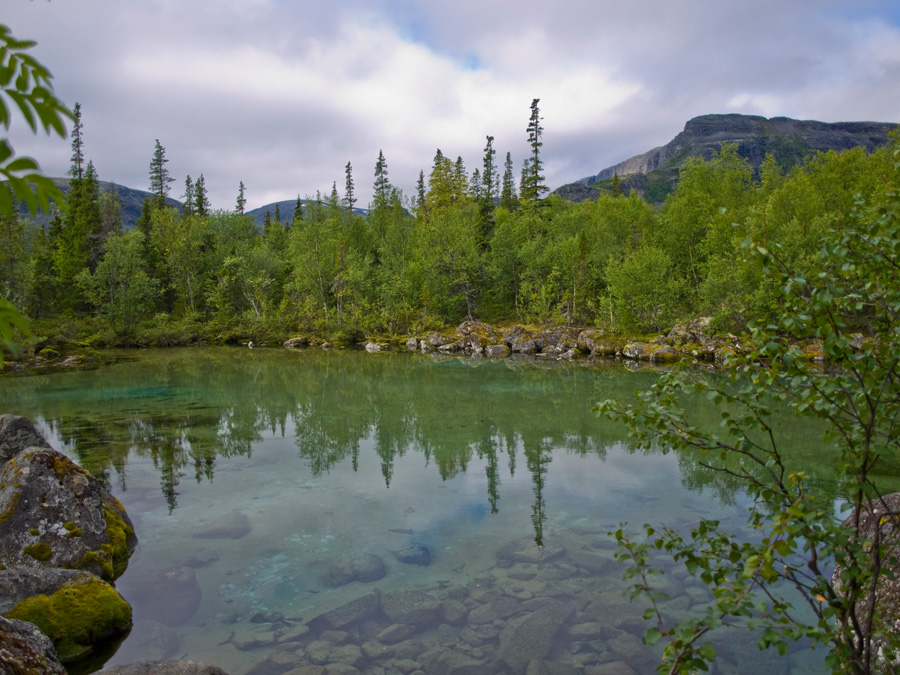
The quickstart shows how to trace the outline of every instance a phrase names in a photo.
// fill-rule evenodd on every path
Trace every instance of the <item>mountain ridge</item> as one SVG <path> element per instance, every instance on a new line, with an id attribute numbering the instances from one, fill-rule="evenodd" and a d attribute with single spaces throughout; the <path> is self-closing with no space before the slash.
<path id="1" fill-rule="evenodd" d="M 714 156 L 726 142 L 735 144 L 739 155 L 745 158 L 755 170 L 770 152 L 784 169 L 788 169 L 816 152 L 833 150 L 840 151 L 862 146 L 868 153 L 889 143 L 889 132 L 900 125 L 886 122 L 842 122 L 830 123 L 781 117 L 767 117 L 730 113 L 702 115 L 687 121 L 683 130 L 667 143 L 608 167 L 595 174 L 557 188 L 554 193 L 573 201 L 581 201 L 598 196 L 612 187 L 606 183 L 617 175 L 624 189 L 635 189 L 651 201 L 662 201 L 652 197 L 671 190 L 677 180 L 678 169 L 690 158 L 699 157 L 707 160 Z"/>

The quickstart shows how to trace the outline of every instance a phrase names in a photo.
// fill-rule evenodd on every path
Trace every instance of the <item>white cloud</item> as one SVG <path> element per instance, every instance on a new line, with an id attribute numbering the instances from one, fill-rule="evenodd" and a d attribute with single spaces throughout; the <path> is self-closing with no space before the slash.
<path id="1" fill-rule="evenodd" d="M 35 55 L 57 75 L 57 90 L 67 103 L 83 103 L 87 152 L 105 179 L 144 189 L 155 138 L 165 145 L 179 193 L 185 174 L 204 174 L 215 207 L 232 208 L 239 180 L 247 185 L 250 206 L 330 190 L 332 180 L 342 189 L 345 163 L 351 160 L 360 201 L 368 200 L 377 151 L 385 152 L 392 181 L 410 194 L 420 169 L 428 171 L 436 147 L 451 157 L 462 155 L 470 171 L 480 165 L 485 134 L 493 135 L 501 158 L 511 150 L 518 169 L 527 149 L 525 130 L 532 98 L 541 98 L 548 183 L 554 188 L 672 139 L 690 117 L 718 111 L 824 119 L 900 121 L 900 34 L 887 2 L 816 1 L 737 3 L 650 0 L 626 5 L 583 0 L 562 0 L 551 7 L 534 1 L 419 3 L 408 0 L 346 0 L 340 3 L 289 2 L 285 0 L 192 1 L 150 0 L 140 3 L 94 0 L 90 3 L 11 3 L 4 17 L 17 36 L 38 39 Z M 46 172 L 61 176 L 68 167 L 68 140 L 32 138 L 20 126 L 10 135 L 18 151 L 39 157 Z"/>

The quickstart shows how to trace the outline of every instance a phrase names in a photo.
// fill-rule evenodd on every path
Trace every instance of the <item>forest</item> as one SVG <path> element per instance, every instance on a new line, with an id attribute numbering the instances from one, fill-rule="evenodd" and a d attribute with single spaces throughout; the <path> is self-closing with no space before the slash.
<path id="1" fill-rule="evenodd" d="M 99 188 L 99 172 L 86 156 L 80 105 L 74 108 L 68 208 L 54 211 L 47 228 L 17 214 L 0 218 L 0 292 L 27 316 L 34 335 L 18 340 L 24 347 L 75 343 L 88 347 L 278 340 L 299 333 L 350 345 L 365 338 L 419 334 L 452 326 L 467 318 L 490 322 L 600 327 L 614 333 L 635 336 L 667 331 L 676 321 L 710 315 L 718 332 L 739 332 L 751 321 L 764 321 L 780 312 L 780 292 L 764 274 L 744 263 L 743 241 L 753 240 L 774 251 L 782 265 L 808 278 L 828 269 L 820 253 L 822 235 L 841 224 L 857 199 L 877 200 L 893 174 L 892 148 L 821 153 L 787 169 L 770 156 L 755 170 L 728 143 L 710 160 L 693 160 L 682 166 L 676 188 L 658 205 L 634 193 L 622 195 L 617 183 L 593 200 L 575 204 L 546 192 L 541 155 L 542 118 L 535 98 L 527 128 L 530 151 L 517 182 L 509 152 L 501 166 L 490 135 L 481 162 L 470 174 L 460 156 L 455 161 L 437 149 L 429 171 L 420 172 L 415 196 L 405 195 L 391 184 L 386 157 L 380 152 L 374 167 L 373 198 L 366 215 L 355 214 L 354 177 L 350 163 L 346 165 L 343 195 L 335 181 L 329 194 L 299 199 L 293 213 L 268 215 L 262 232 L 244 211 L 245 191 L 241 182 L 234 210 L 211 210 L 203 178 L 185 178 L 182 209 L 165 205 L 175 179 L 168 173 L 165 147 L 157 140 L 149 170 L 151 193 L 134 228 L 123 228 L 116 196 Z"/>

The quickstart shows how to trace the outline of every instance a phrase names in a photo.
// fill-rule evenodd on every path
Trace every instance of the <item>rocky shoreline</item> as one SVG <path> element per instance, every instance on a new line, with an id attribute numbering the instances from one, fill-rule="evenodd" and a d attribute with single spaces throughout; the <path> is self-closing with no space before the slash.
<path id="1" fill-rule="evenodd" d="M 742 338 L 731 334 L 713 334 L 710 329 L 711 317 L 700 317 L 676 326 L 666 333 L 655 336 L 631 337 L 611 333 L 600 328 L 568 327 L 535 327 L 516 324 L 502 328 L 476 321 L 465 321 L 451 331 L 433 331 L 419 335 L 397 335 L 368 338 L 356 343 L 344 343 L 313 335 L 294 335 L 280 343 L 285 349 L 325 348 L 358 348 L 374 354 L 385 351 L 490 358 L 527 357 L 539 360 L 618 360 L 627 365 L 643 363 L 666 365 L 686 360 L 698 364 L 721 365 L 727 356 L 743 352 Z M 91 350 L 68 353 L 69 349 L 48 347 L 31 356 L 0 365 L 0 374 L 13 373 L 46 372 L 98 366 L 128 357 L 126 351 L 98 352 Z M 822 363 L 824 358 L 821 340 L 810 340 L 800 345 L 803 356 L 813 362 Z M 231 336 L 223 344 L 262 348 L 276 346 L 278 341 Z"/>

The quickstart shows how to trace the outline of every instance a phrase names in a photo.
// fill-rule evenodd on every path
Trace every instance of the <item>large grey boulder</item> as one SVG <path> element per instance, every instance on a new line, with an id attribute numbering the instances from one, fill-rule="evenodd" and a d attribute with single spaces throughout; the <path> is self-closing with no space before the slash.
<path id="1" fill-rule="evenodd" d="M 6 414 L 0 416 L 0 466 L 27 447 L 37 447 L 52 448 L 49 444 L 28 419 L 22 416 Z"/>
<path id="2" fill-rule="evenodd" d="M 43 675 L 66 675 L 66 671 L 60 662 L 50 639 L 33 624 L 21 621 L 7 619 L 0 616 L 0 672 L 9 674 L 32 673 Z"/>
<path id="3" fill-rule="evenodd" d="M 0 472 L 0 564 L 7 568 L 26 566 L 60 567 L 87 570 L 107 580 L 114 580 L 124 569 L 125 563 L 137 544 L 133 526 L 124 508 L 95 478 L 64 455 L 48 447 L 33 446 L 25 449 L 5 464 Z"/>

